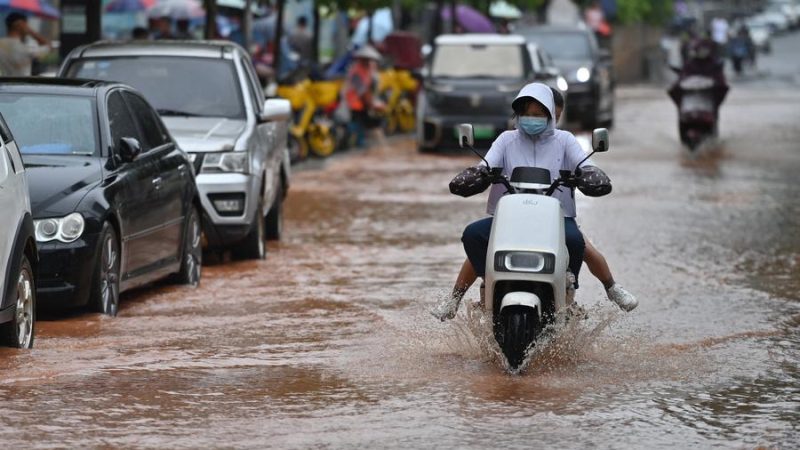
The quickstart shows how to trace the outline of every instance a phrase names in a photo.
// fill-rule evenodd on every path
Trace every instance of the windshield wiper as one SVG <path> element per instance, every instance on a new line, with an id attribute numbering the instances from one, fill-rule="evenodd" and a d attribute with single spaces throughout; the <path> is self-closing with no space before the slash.
<path id="1" fill-rule="evenodd" d="M 200 117 L 201 115 L 193 113 L 178 110 L 166 109 L 157 109 L 156 111 L 163 116 L 173 116 L 196 117 Z"/>

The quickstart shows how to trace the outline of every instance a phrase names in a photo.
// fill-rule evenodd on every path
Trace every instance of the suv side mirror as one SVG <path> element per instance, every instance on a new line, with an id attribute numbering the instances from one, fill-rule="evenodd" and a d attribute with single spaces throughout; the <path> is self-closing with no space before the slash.
<path id="1" fill-rule="evenodd" d="M 263 110 L 259 117 L 259 122 L 264 123 L 270 121 L 289 120 L 291 117 L 291 105 L 289 100 L 283 99 L 269 99 L 265 101 Z"/>
<path id="2" fill-rule="evenodd" d="M 607 128 L 598 128 L 593 130 L 592 137 L 592 147 L 594 152 L 605 152 L 609 150 L 609 134 Z"/>
<path id="3" fill-rule="evenodd" d="M 134 138 L 130 137 L 123 137 L 120 141 L 119 149 L 118 149 L 120 158 L 122 162 L 127 163 L 133 162 L 141 153 L 141 146 L 138 140 Z"/>
<path id="4" fill-rule="evenodd" d="M 470 147 L 470 148 L 474 146 L 474 134 L 473 125 L 465 123 L 457 125 L 458 134 L 458 138 L 460 147 Z"/>

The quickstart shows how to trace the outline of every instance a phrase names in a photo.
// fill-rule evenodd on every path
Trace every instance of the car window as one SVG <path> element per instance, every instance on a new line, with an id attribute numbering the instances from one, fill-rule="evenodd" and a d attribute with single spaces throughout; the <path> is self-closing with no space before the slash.
<path id="1" fill-rule="evenodd" d="M 71 95 L 35 94 L 7 92 L 0 94 L 0 110 L 10 129 L 14 130 L 15 141 L 22 154 L 40 154 L 95 155 L 99 154 L 96 113 L 94 98 Z"/>
<path id="2" fill-rule="evenodd" d="M 224 59 L 192 57 L 158 56 L 131 57 L 98 58 L 78 59 L 68 69 L 67 76 L 73 78 L 83 78 L 122 82 L 131 86 L 143 94 L 150 104 L 163 116 L 187 116 L 220 117 L 236 119 L 245 119 L 245 111 L 239 82 L 233 61 Z"/>
<path id="3" fill-rule="evenodd" d="M 145 145 L 140 136 L 133 117 L 119 91 L 115 91 L 109 95 L 107 104 L 109 124 L 111 134 L 112 144 L 118 150 L 121 139 L 125 137 L 133 137 L 140 141 L 143 149 Z"/>
<path id="4" fill-rule="evenodd" d="M 434 52 L 431 73 L 435 77 L 472 78 L 511 78 L 520 79 L 526 76 L 525 55 L 527 49 L 522 45 L 474 44 L 449 44 L 438 46 Z"/>
<path id="5" fill-rule="evenodd" d="M 160 120 L 156 114 L 146 101 L 139 96 L 129 92 L 122 93 L 139 124 L 141 134 L 144 138 L 144 142 L 141 142 L 142 150 L 145 151 L 162 146 L 170 142 L 169 137 L 163 127 Z"/>
<path id="6" fill-rule="evenodd" d="M 577 60 L 590 59 L 592 55 L 592 47 L 588 35 L 582 32 L 543 32 L 526 34 L 525 35 L 527 39 L 537 44 L 542 48 L 555 60 Z"/>

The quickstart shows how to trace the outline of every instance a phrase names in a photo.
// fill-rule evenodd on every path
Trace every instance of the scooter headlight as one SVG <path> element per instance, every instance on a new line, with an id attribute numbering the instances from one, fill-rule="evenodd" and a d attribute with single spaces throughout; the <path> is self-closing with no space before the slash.
<path id="1" fill-rule="evenodd" d="M 555 256 L 548 253 L 516 251 L 506 251 L 495 253 L 495 271 L 514 272 L 542 273 L 549 274 L 554 272 L 555 262 Z"/>

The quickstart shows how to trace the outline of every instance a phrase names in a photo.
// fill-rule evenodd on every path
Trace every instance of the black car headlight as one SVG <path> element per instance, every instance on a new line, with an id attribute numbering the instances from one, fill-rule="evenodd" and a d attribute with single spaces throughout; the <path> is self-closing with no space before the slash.
<path id="1" fill-rule="evenodd" d="M 35 237 L 38 242 L 48 242 L 53 240 L 57 240 L 65 243 L 69 243 L 78 239 L 83 233 L 85 226 L 85 221 L 82 215 L 76 212 L 60 218 L 51 218 L 36 220 L 34 222 Z"/>
<path id="2" fill-rule="evenodd" d="M 502 251 L 495 253 L 494 261 L 495 271 L 508 272 L 521 272 L 551 274 L 554 272 L 555 264 L 555 255 L 549 253 L 521 251 Z"/>

